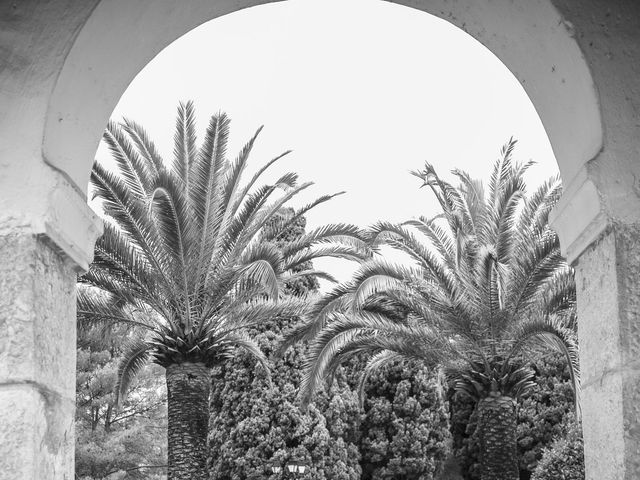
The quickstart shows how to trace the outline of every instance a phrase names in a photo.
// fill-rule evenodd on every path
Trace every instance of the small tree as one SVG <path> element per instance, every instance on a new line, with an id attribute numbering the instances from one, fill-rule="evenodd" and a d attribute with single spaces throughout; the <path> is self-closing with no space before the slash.
<path id="1" fill-rule="evenodd" d="M 143 478 L 148 479 L 157 478 L 166 471 L 166 410 L 165 406 L 166 394 L 158 367 L 145 367 L 131 387 L 130 394 L 120 409 L 116 409 L 113 388 L 116 382 L 119 353 L 118 345 L 127 335 L 126 331 L 117 330 L 109 332 L 97 331 L 79 332 L 79 346 L 77 354 L 76 393 L 76 444 L 75 459 L 77 476 L 83 479 L 102 479 L 118 473 L 123 480 Z"/>

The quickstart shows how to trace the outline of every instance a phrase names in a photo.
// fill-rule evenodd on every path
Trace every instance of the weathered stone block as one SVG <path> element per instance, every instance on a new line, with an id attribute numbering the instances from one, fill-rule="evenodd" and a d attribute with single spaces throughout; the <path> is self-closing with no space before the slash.
<path id="1" fill-rule="evenodd" d="M 35 382 L 70 399 L 74 398 L 75 346 L 76 335 L 75 316 L 75 274 L 71 265 L 44 241 L 32 235 L 16 233 L 0 236 L 0 384 L 16 382 Z"/>
<path id="2" fill-rule="evenodd" d="M 72 400 L 65 399 L 54 393 L 26 384 L 0 385 L 0 461 L 0 480 L 36 479 L 41 480 L 74 480 L 74 445 L 73 414 L 75 406 Z"/>

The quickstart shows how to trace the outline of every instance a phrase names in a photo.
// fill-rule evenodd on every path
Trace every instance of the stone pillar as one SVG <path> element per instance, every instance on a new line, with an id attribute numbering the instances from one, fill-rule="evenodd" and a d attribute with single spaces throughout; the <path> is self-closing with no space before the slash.
<path id="1" fill-rule="evenodd" d="M 0 222 L 0 480 L 74 480 L 74 413 L 75 407 L 76 317 L 75 286 L 77 273 L 87 267 L 92 255 L 93 244 L 101 229 L 100 223 L 88 207 L 84 198 L 63 178 L 49 169 L 51 189 L 24 194 L 42 197 L 42 210 L 16 213 L 7 201 Z"/>
<path id="2" fill-rule="evenodd" d="M 634 219 L 630 214 L 616 216 L 602 201 L 607 199 L 583 170 L 576 178 L 576 182 L 568 185 L 561 201 L 552 215 L 552 224 L 559 234 L 563 251 L 575 269 L 578 307 L 578 329 L 580 349 L 582 423 L 585 447 L 586 480 L 638 480 L 640 474 L 640 214 Z"/>
<path id="3" fill-rule="evenodd" d="M 582 158 L 583 168 L 576 176 L 562 173 L 566 189 L 553 221 L 568 259 L 576 268 L 583 396 L 583 421 L 587 480 L 636 480 L 640 478 L 640 356 L 640 328 L 638 324 L 640 291 L 640 91 L 640 3 L 636 0 L 552 0 L 564 18 L 580 47 L 597 88 L 604 136 L 601 151 L 593 158 Z M 558 158 L 562 167 L 564 158 Z"/>
<path id="4" fill-rule="evenodd" d="M 640 223 L 632 225 L 612 222 L 598 239 L 582 253 L 575 264 L 577 285 L 582 394 L 583 431 L 585 443 L 586 478 L 602 480 L 635 480 L 640 478 Z"/>

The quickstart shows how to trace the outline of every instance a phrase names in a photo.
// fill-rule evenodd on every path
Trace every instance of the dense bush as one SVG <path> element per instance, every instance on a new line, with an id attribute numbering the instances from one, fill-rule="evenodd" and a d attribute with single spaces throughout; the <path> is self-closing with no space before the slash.
<path id="1" fill-rule="evenodd" d="M 297 390 L 301 379 L 304 345 L 296 345 L 288 350 L 282 359 L 273 365 L 272 385 L 268 384 L 264 372 L 256 370 L 255 362 L 244 354 L 213 370 L 213 386 L 210 403 L 211 413 L 209 440 L 210 450 L 209 468 L 212 478 L 231 479 L 276 479 L 278 475 L 271 475 L 269 467 L 274 464 L 282 465 L 291 460 L 305 461 L 311 468 L 306 478 L 317 480 L 356 480 L 360 478 L 359 454 L 357 446 L 360 413 L 356 395 L 340 376 L 327 392 L 321 392 L 305 413 L 301 412 L 297 403 Z M 282 333 L 290 328 L 298 319 L 279 319 L 254 327 L 251 333 L 267 356 L 271 356 L 282 338 Z M 285 293 L 291 295 L 301 295 L 318 287 L 314 279 L 300 279 L 286 286 Z M 278 241 L 284 245 L 304 234 L 305 220 L 300 217 Z M 282 212 L 281 220 L 292 214 L 291 210 Z"/>
<path id="2" fill-rule="evenodd" d="M 431 480 L 436 478 L 450 449 L 449 423 L 441 388 L 437 379 L 423 367 L 405 362 L 398 362 L 374 373 L 367 383 L 364 412 L 361 428 L 362 434 L 360 445 L 363 480 L 378 480 L 394 478 L 412 480 Z"/>
<path id="3" fill-rule="evenodd" d="M 329 391 L 320 395 L 317 401 L 309 406 L 307 412 L 301 412 L 296 401 L 297 390 L 301 368 L 301 346 L 289 350 L 284 358 L 275 365 L 272 373 L 273 385 L 269 386 L 262 372 L 256 371 L 254 362 L 243 356 L 232 361 L 224 368 L 214 369 L 211 403 L 210 442 L 210 471 L 213 478 L 274 479 L 278 477 L 270 474 L 269 467 L 273 464 L 283 465 L 287 460 L 302 460 L 312 466 L 307 478 L 315 480 L 355 480 L 360 478 L 359 455 L 356 444 L 358 432 L 359 414 L 356 395 L 342 380 L 337 380 Z M 261 347 L 269 355 L 280 338 L 277 332 L 282 326 L 272 325 L 269 329 L 257 335 Z"/>
<path id="4" fill-rule="evenodd" d="M 521 402 L 518 412 L 518 451 L 520 462 L 520 468 L 522 472 L 532 472 L 542 456 L 543 449 L 549 446 L 553 440 L 563 433 L 564 425 L 574 414 L 575 408 L 573 391 L 565 358 L 559 354 L 554 353 L 546 355 L 536 360 L 535 366 L 537 386 L 529 397 Z"/>
<path id="5" fill-rule="evenodd" d="M 574 419 L 570 419 L 565 425 L 567 430 L 545 450 L 530 480 L 585 480 L 583 441 L 581 427 Z"/>
<path id="6" fill-rule="evenodd" d="M 573 394 L 568 367 L 564 357 L 556 353 L 536 354 L 532 360 L 532 367 L 536 373 L 535 378 L 536 386 L 532 393 L 519 404 L 518 413 L 518 453 L 520 465 L 520 478 L 524 480 L 529 479 L 542 455 L 543 449 L 551 444 L 553 440 L 562 434 L 564 422 L 573 415 L 574 407 Z M 478 458 L 479 448 L 475 434 L 476 420 L 474 413 L 474 404 L 468 399 L 451 397 L 450 406 L 454 452 L 455 456 L 459 458 L 466 480 L 476 480 L 480 478 Z"/>

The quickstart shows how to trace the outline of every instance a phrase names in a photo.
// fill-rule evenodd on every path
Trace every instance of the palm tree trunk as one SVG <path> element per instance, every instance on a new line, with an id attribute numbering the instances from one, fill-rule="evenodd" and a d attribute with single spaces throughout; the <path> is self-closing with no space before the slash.
<path id="1" fill-rule="evenodd" d="M 210 389 L 210 369 L 201 363 L 183 363 L 170 365 L 166 370 L 168 416 L 168 480 L 208 480 L 208 475 L 206 463 L 207 453 L 208 414 L 209 410 L 208 406 Z"/>
<path id="2" fill-rule="evenodd" d="M 519 470 L 517 452 L 517 430 L 516 401 L 512 397 L 504 396 L 490 396 L 481 400 L 477 405 L 478 413 L 478 423 L 480 447 L 481 480 L 519 480 Z"/>

